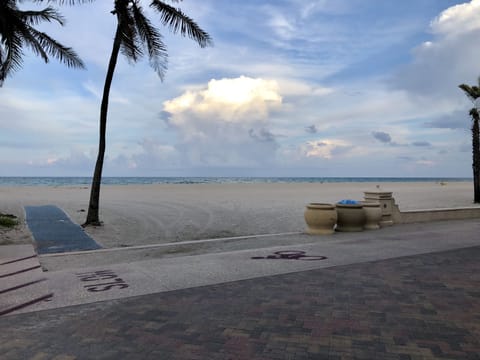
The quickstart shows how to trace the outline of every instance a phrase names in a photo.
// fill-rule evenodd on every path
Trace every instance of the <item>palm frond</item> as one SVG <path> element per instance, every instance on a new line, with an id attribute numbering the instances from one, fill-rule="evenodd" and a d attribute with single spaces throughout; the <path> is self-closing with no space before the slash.
<path id="1" fill-rule="evenodd" d="M 34 34 L 36 30 L 25 22 L 21 17 L 19 17 L 15 24 L 14 30 L 15 36 L 18 36 L 22 41 L 22 45 L 29 47 L 38 57 L 39 55 L 46 64 L 49 60 L 47 53 L 38 40 Z"/>
<path id="2" fill-rule="evenodd" d="M 5 39 L 4 38 L 3 47 L 4 47 L 3 51 L 4 54 L 0 63 L 0 85 L 11 73 L 20 69 L 23 62 L 23 53 L 22 48 L 23 42 L 20 36 L 15 34 Z"/>
<path id="3" fill-rule="evenodd" d="M 136 62 L 143 56 L 143 50 L 138 46 L 139 42 L 141 44 L 135 23 L 130 10 L 127 6 L 117 6 L 115 10 L 118 20 L 120 30 L 121 52 L 129 61 Z"/>
<path id="4" fill-rule="evenodd" d="M 462 84 L 458 87 L 462 90 L 463 90 L 466 95 L 470 100 L 474 101 L 478 98 L 480 97 L 480 89 L 477 87 L 473 87 L 466 84 Z"/>
<path id="5" fill-rule="evenodd" d="M 18 20 L 18 14 L 19 10 L 16 4 L 13 0 L 8 0 L 4 2 L 0 2 L 0 34 L 1 38 L 8 36 L 8 34 L 13 32 L 14 22 Z"/>
<path id="6" fill-rule="evenodd" d="M 13 72 L 19 69 L 23 62 L 23 48 L 28 47 L 45 62 L 49 62 L 49 55 L 55 57 L 65 64 L 70 67 L 81 68 L 85 67 L 83 63 L 78 56 L 72 49 L 61 44 L 44 33 L 37 30 L 33 27 L 43 22 L 57 22 L 61 25 L 64 25 L 64 18 L 53 8 L 49 6 L 42 10 L 38 11 L 23 11 L 18 9 L 17 4 L 23 0 L 0 0 L 0 86 L 5 79 Z M 79 2 L 89 2 L 87 0 L 81 1 Z"/>
<path id="7" fill-rule="evenodd" d="M 32 28 L 31 32 L 33 36 L 37 41 L 41 48 L 47 53 L 56 58 L 67 66 L 74 68 L 86 68 L 83 62 L 72 48 L 66 47 L 55 40 L 46 34 L 37 30 Z"/>
<path id="8" fill-rule="evenodd" d="M 460 84 L 458 87 L 464 91 L 465 93 L 469 93 L 471 90 L 470 91 L 470 86 L 466 84 Z"/>
<path id="9" fill-rule="evenodd" d="M 213 42 L 209 34 L 200 28 L 195 21 L 186 15 L 179 9 L 177 9 L 159 0 L 152 0 L 150 6 L 160 13 L 160 21 L 174 33 L 179 33 L 183 36 L 187 36 L 198 43 L 202 47 L 213 45 Z"/>
<path id="10" fill-rule="evenodd" d="M 54 3 L 59 5 L 63 5 L 65 4 L 70 5 L 74 5 L 87 3 L 95 1 L 96 0 L 32 0 L 33 2 L 38 3 L 44 3 L 42 2 L 50 3 Z"/>
<path id="11" fill-rule="evenodd" d="M 36 55 L 41 57 L 47 64 L 49 60 L 47 52 L 45 50 L 34 34 L 36 30 L 25 23 L 20 23 L 15 32 L 20 35 L 23 41 L 24 45 L 28 46 Z"/>
<path id="12" fill-rule="evenodd" d="M 2 86 L 6 76 L 6 73 L 3 71 L 5 54 L 4 55 L 5 50 L 4 50 L 2 45 L 0 43 L 0 87 Z"/>
<path id="13" fill-rule="evenodd" d="M 472 86 L 471 88 L 472 92 L 476 97 L 480 96 L 480 88 L 477 86 Z"/>
<path id="14" fill-rule="evenodd" d="M 0 4 L 0 51 L 1 55 L 0 66 L 0 86 L 8 76 L 20 68 L 23 62 L 23 53 L 22 49 L 23 41 L 22 34 L 17 29 L 18 27 L 22 27 L 23 23 L 19 19 L 18 15 L 19 11 L 14 0 L 7 0 Z"/>
<path id="15" fill-rule="evenodd" d="M 143 14 L 142 8 L 135 3 L 133 3 L 132 8 L 133 17 L 135 21 L 135 25 L 142 43 L 146 45 L 148 52 L 150 65 L 160 77 L 163 80 L 167 68 L 168 56 L 166 47 L 162 40 L 162 36 L 160 33 Z"/>
<path id="16" fill-rule="evenodd" d="M 41 22 L 45 21 L 50 22 L 55 21 L 59 23 L 59 24 L 63 26 L 65 22 L 64 17 L 57 11 L 54 8 L 48 7 L 40 11 L 24 11 L 20 12 L 19 16 L 27 23 L 32 26 L 37 25 Z"/>

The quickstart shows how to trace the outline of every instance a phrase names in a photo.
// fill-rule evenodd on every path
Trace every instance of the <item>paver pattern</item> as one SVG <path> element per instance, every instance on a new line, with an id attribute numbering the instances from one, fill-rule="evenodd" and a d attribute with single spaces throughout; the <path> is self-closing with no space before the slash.
<path id="1" fill-rule="evenodd" d="M 480 247 L 420 255 L 254 279 L 45 311 L 0 318 L 0 347 L 3 359 L 256 359 L 480 359 Z"/>

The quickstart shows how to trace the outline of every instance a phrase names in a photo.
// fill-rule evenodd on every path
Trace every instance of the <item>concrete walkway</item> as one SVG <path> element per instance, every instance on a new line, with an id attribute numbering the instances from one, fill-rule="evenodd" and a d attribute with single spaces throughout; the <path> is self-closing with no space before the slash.
<path id="1" fill-rule="evenodd" d="M 84 266 L 73 269 L 65 268 L 45 273 L 49 290 L 54 294 L 52 300 L 23 310 L 31 313 L 0 317 L 0 326 L 10 331 L 0 333 L 0 341 L 6 359 L 43 358 L 114 359 L 118 358 L 147 359 L 425 359 L 433 358 L 480 359 L 480 264 L 477 260 L 480 255 L 480 222 L 473 220 L 424 224 L 399 225 L 377 231 L 312 238 L 301 235 L 288 235 L 289 246 L 275 246 L 275 238 L 265 242 L 269 247 L 187 256 L 152 259 L 127 263 L 114 261 L 119 252 L 111 251 L 112 262 L 92 267 L 92 258 L 84 257 Z M 308 255 L 326 255 L 326 260 L 255 259 L 251 257 L 265 257 L 281 250 L 302 250 Z"/>

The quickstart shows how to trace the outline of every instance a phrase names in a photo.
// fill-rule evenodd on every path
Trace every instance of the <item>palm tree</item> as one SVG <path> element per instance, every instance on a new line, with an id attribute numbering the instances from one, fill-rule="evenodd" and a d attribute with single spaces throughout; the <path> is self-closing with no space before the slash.
<path id="1" fill-rule="evenodd" d="M 464 91 L 467 96 L 473 102 L 474 106 L 469 113 L 472 119 L 472 126 L 471 130 L 472 136 L 472 154 L 473 160 L 472 165 L 473 169 L 474 191 L 474 203 L 480 203 L 480 130 L 479 125 L 480 115 L 477 106 L 476 100 L 480 98 L 480 76 L 478 79 L 478 86 L 471 86 L 464 84 L 459 85 L 459 88 Z"/>
<path id="2" fill-rule="evenodd" d="M 39 56 L 47 63 L 49 60 L 49 55 L 54 57 L 69 67 L 78 68 L 84 68 L 83 62 L 72 49 L 61 44 L 43 32 L 41 32 L 33 27 L 44 21 L 51 22 L 56 21 L 63 26 L 64 24 L 64 18 L 55 10 L 51 6 L 39 11 L 23 11 L 18 8 L 16 0 L 0 0 L 0 87 L 7 77 L 20 68 L 22 64 L 23 50 L 26 47 L 30 48 L 35 54 Z"/>
<path id="3" fill-rule="evenodd" d="M 100 112 L 100 125 L 99 148 L 92 182 L 89 205 L 86 220 L 83 226 L 92 225 L 101 225 L 99 217 L 99 207 L 100 189 L 105 152 L 107 115 L 110 90 L 115 69 L 120 51 L 129 61 L 136 63 L 146 52 L 153 70 L 155 70 L 162 80 L 166 70 L 167 58 L 167 51 L 160 32 L 145 15 L 139 0 L 114 0 L 114 9 L 111 13 L 117 17 L 117 25 L 105 81 Z M 196 41 L 202 48 L 212 44 L 209 34 L 203 30 L 190 18 L 179 9 L 171 6 L 160 0 L 151 0 L 150 7 L 160 14 L 160 23 L 166 26 L 174 33 L 179 33 Z M 170 0 L 175 3 L 180 0 Z"/>

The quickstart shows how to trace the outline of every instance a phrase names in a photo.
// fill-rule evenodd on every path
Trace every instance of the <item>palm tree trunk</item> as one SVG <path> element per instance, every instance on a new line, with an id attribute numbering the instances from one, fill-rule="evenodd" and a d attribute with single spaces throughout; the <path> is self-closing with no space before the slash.
<path id="1" fill-rule="evenodd" d="M 479 118 L 478 114 L 473 118 L 472 131 L 472 141 L 473 163 L 472 165 L 473 169 L 474 191 L 474 203 L 480 203 L 480 139 Z"/>
<path id="2" fill-rule="evenodd" d="M 99 214 L 99 208 L 100 190 L 105 152 L 106 142 L 106 131 L 109 95 L 115 69 L 121 44 L 120 31 L 120 23 L 118 23 L 115 36 L 111 55 L 106 76 L 101 106 L 100 117 L 99 146 L 98 153 L 91 188 L 90 199 L 86 221 L 82 226 L 93 225 L 97 226 L 101 225 Z"/>

